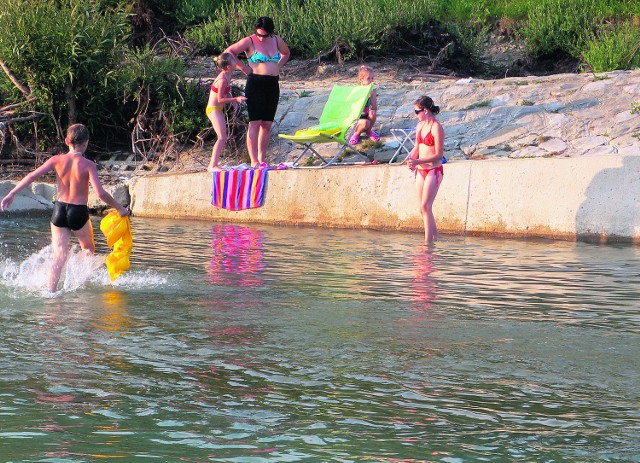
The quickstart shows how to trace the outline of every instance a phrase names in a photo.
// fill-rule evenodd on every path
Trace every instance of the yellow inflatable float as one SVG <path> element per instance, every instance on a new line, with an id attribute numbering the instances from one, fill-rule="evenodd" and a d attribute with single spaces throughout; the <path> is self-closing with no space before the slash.
<path id="1" fill-rule="evenodd" d="M 114 248 L 106 259 L 106 264 L 109 275 L 112 281 L 113 281 L 125 271 L 129 269 L 130 265 L 129 260 L 133 244 L 129 216 L 121 217 L 117 211 L 112 210 L 100 221 L 100 229 L 106 237 L 108 246 Z"/>

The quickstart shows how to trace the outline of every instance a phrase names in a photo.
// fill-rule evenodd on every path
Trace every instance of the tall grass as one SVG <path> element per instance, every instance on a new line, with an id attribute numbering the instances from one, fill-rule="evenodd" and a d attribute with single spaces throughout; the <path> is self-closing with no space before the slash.
<path id="1" fill-rule="evenodd" d="M 525 22 L 529 12 L 537 3 L 530 0 L 400 0 L 395 1 L 371 0 L 364 8 L 361 3 L 348 0 L 260 0 L 256 1 L 234 0 L 221 5 L 217 13 L 203 24 L 189 30 L 187 35 L 209 51 L 219 51 L 250 32 L 253 20 L 260 16 L 272 16 L 278 27 L 278 33 L 287 39 L 290 46 L 302 56 L 306 57 L 325 51 L 339 42 L 371 45 L 373 50 L 384 48 L 385 40 L 391 31 L 404 28 L 417 27 L 436 21 L 456 29 L 466 28 L 469 35 L 469 27 L 481 30 L 491 26 L 493 22 L 506 18 L 516 22 Z M 204 0 L 182 0 L 183 3 L 198 3 Z"/>
<path id="2" fill-rule="evenodd" d="M 187 32 L 187 36 L 211 52 L 223 50 L 227 46 L 252 32 L 253 21 L 260 16 L 271 16 L 276 24 L 278 34 L 284 38 L 295 55 L 302 57 L 311 57 L 329 50 L 338 44 L 353 52 L 360 50 L 394 52 L 387 48 L 389 42 L 388 37 L 395 29 L 417 27 L 434 19 L 432 13 L 436 0 L 399 0 L 392 2 L 380 0 L 371 0 L 364 8 L 361 3 L 345 0 L 318 0 L 314 1 L 288 0 L 259 0 L 257 1 L 233 1 L 222 6 L 219 14 L 202 25 Z"/>
<path id="3" fill-rule="evenodd" d="M 605 30 L 597 38 L 587 43 L 583 56 L 587 64 L 596 72 L 600 72 L 618 69 L 626 69 L 634 67 L 640 67 L 640 27 L 636 24 L 629 22 L 624 23 Z"/>
<path id="4" fill-rule="evenodd" d="M 611 24 L 632 19 L 637 21 L 640 16 L 640 2 L 628 0 L 540 0 L 529 11 L 527 24 L 522 31 L 522 35 L 525 39 L 528 53 L 535 57 L 560 53 L 578 58 L 584 57 L 593 62 L 602 71 L 628 67 L 634 61 L 615 57 L 614 55 L 628 53 L 635 44 L 629 42 L 638 41 L 637 24 L 611 30 Z M 615 50 L 617 42 L 628 50 Z"/>
<path id="5" fill-rule="evenodd" d="M 426 29 L 429 24 L 439 23 L 452 34 L 467 53 L 473 53 L 480 45 L 485 31 L 496 28 L 498 23 L 510 24 L 510 32 L 525 43 L 527 53 L 534 59 L 545 56 L 564 55 L 595 60 L 598 53 L 609 53 L 607 43 L 614 40 L 608 24 L 640 18 L 640 1 L 636 0 L 399 0 L 393 2 L 382 0 L 370 0 L 364 8 L 361 3 L 350 0 L 233 0 L 222 5 L 216 15 L 198 26 L 187 31 L 187 35 L 208 52 L 216 53 L 251 32 L 254 19 L 264 15 L 273 17 L 280 35 L 286 40 L 295 56 L 305 58 L 317 56 L 335 48 L 342 52 L 341 58 L 373 53 L 393 54 L 400 31 Z M 634 40 L 633 27 L 617 29 L 615 39 L 625 42 Z M 610 60 L 606 66 L 623 66 L 623 61 Z M 425 35 L 423 42 L 413 44 L 419 47 L 430 40 Z M 181 0 L 185 2 L 202 0 Z"/>
<path id="6" fill-rule="evenodd" d="M 179 27 L 185 27 L 197 24 L 216 14 L 219 8 L 221 1 L 217 0 L 180 0 L 175 3 L 175 18 Z"/>
<path id="7" fill-rule="evenodd" d="M 92 120 L 109 117 L 102 108 L 105 89 L 113 80 L 112 70 L 119 59 L 119 53 L 129 34 L 129 10 L 125 5 L 106 0 L 76 0 L 65 2 L 46 0 L 35 2 L 27 0 L 0 0 L 0 58 L 21 82 L 30 89 L 37 110 L 52 117 L 46 120 L 56 125 L 57 131 L 61 132 L 61 121 L 72 123 L 89 113 Z"/>

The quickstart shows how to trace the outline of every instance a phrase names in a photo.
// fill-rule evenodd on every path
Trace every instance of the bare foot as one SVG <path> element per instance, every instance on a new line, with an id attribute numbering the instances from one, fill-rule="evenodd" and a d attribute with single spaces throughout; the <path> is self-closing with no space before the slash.
<path id="1" fill-rule="evenodd" d="M 207 171 L 210 172 L 215 172 L 224 170 L 220 167 L 216 165 L 217 166 L 208 166 Z"/>

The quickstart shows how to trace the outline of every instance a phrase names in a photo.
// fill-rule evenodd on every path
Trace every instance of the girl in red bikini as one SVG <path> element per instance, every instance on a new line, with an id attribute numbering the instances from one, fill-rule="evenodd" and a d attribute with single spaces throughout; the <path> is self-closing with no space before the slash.
<path id="1" fill-rule="evenodd" d="M 408 159 L 408 166 L 416 177 L 417 194 L 420 205 L 420 212 L 424 222 L 425 242 L 430 243 L 437 240 L 438 234 L 432 207 L 443 177 L 443 170 L 442 166 L 444 139 L 444 130 L 435 117 L 441 109 L 434 104 L 433 100 L 427 96 L 423 96 L 414 102 L 414 109 L 419 121 L 416 128 L 416 143 Z"/>
<path id="2" fill-rule="evenodd" d="M 205 113 L 210 120 L 213 128 L 217 135 L 217 139 L 212 150 L 211 160 L 208 166 L 208 172 L 221 170 L 218 164 L 220 156 L 227 140 L 227 133 L 225 116 L 223 111 L 224 103 L 231 103 L 236 104 L 246 101 L 246 97 L 242 96 L 232 97 L 230 84 L 231 72 L 237 67 L 233 55 L 226 53 L 222 53 L 217 59 L 217 64 L 221 71 L 215 79 L 211 86 L 207 105 Z"/>

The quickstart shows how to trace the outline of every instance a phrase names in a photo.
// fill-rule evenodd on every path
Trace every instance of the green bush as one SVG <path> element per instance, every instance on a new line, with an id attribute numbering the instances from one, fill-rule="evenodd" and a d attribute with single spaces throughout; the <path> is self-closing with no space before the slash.
<path id="1" fill-rule="evenodd" d="M 373 1 L 364 8 L 356 2 L 341 0 L 319 0 L 312 2 L 296 0 L 258 0 L 250 2 L 245 1 L 222 4 L 216 17 L 199 26 L 187 31 L 186 36 L 209 53 L 218 53 L 234 42 L 251 33 L 253 23 L 259 16 L 272 16 L 276 25 L 276 32 L 286 40 L 294 56 L 305 58 L 313 57 L 330 50 L 337 45 L 342 47 L 347 57 L 363 50 L 383 52 L 394 51 L 387 48 L 387 39 L 394 29 L 400 27 L 415 27 L 428 21 L 433 0 L 399 0 L 395 2 Z"/>
<path id="2" fill-rule="evenodd" d="M 222 0 L 145 0 L 138 5 L 138 11 L 150 13 L 158 20 L 158 26 L 167 31 L 181 30 L 185 28 L 202 22 L 216 15 Z"/>
<path id="3" fill-rule="evenodd" d="M 120 59 L 120 50 L 129 33 L 128 11 L 124 4 L 106 0 L 74 0 L 63 2 L 52 0 L 0 0 L 0 58 L 20 81 L 29 87 L 32 95 L 36 97 L 36 109 L 51 116 L 50 121 L 61 132 L 61 124 L 73 123 L 77 120 L 93 120 L 108 117 L 100 105 L 113 77 L 110 71 Z"/>
<path id="4" fill-rule="evenodd" d="M 432 15 L 442 21 L 457 23 L 464 23 L 485 24 L 496 12 L 495 8 L 496 2 L 489 0 L 478 0 L 474 1 L 462 0 L 452 0 L 450 1 L 436 1 L 433 6 Z"/>
<path id="5" fill-rule="evenodd" d="M 541 0 L 533 5 L 529 13 L 528 23 L 522 32 L 524 36 L 528 53 L 534 57 L 563 53 L 574 56 L 579 56 L 585 46 L 594 36 L 597 13 L 602 4 L 597 4 L 592 0 Z"/>
<path id="6" fill-rule="evenodd" d="M 184 78 L 185 66 L 181 59 L 157 55 L 158 49 L 147 46 L 143 49 L 128 50 L 117 70 L 118 78 L 111 101 L 118 101 L 118 107 L 113 109 L 114 116 L 118 118 L 119 125 L 126 127 L 141 140 L 139 149 L 147 154 L 156 155 L 173 144 L 185 142 L 209 124 L 204 112 L 207 95 L 206 89 L 200 87 Z"/>
<path id="7" fill-rule="evenodd" d="M 37 123 L 14 127 L 25 138 L 36 133 L 51 139 L 59 138 L 66 125 L 78 121 L 88 125 L 94 140 L 129 142 L 131 138 L 140 138 L 141 150 L 148 154 L 155 154 L 173 143 L 185 141 L 209 124 L 202 110 L 206 104 L 206 92 L 184 79 L 185 64 L 177 58 L 170 58 L 166 41 L 134 49 L 129 48 L 127 42 L 130 28 L 128 7 L 113 0 L 73 0 L 62 2 L 55 0 L 0 0 L 0 58 L 23 84 L 27 85 L 35 99 L 30 109 L 46 116 Z M 26 99 L 2 72 L 0 80 L 0 94 L 6 102 L 18 102 Z"/>
<path id="8" fill-rule="evenodd" d="M 485 44 L 487 43 L 488 33 L 488 28 L 484 27 L 460 24 L 461 23 L 447 23 L 447 29 L 458 45 L 459 49 L 459 53 L 474 60 L 478 60 L 484 50 Z"/>
<path id="9" fill-rule="evenodd" d="M 213 17 L 215 17 L 220 6 L 221 1 L 211 0 L 181 0 L 177 2 L 176 15 L 177 25 L 182 28 L 200 23 Z"/>
<path id="10" fill-rule="evenodd" d="M 640 29 L 635 25 L 631 23 L 624 23 L 612 29 L 607 29 L 596 38 L 588 42 L 586 49 L 583 54 L 584 59 L 589 66 L 596 72 L 601 72 L 619 69 L 627 69 L 640 66 Z"/>
<path id="11" fill-rule="evenodd" d="M 487 26 L 490 22 L 504 18 L 509 18 L 515 20 L 525 20 L 532 5 L 532 0 L 506 0 L 498 2 L 494 0 L 434 0 L 430 13 L 436 19 L 443 22 L 448 22 L 471 23 L 482 26 Z"/>
<path id="12" fill-rule="evenodd" d="M 588 45 L 596 40 L 596 34 L 600 28 L 617 20 L 627 20 L 640 15 L 640 2 L 633 0 L 540 0 L 531 4 L 529 9 L 527 24 L 520 32 L 526 43 L 528 54 L 534 58 L 562 53 L 575 57 L 580 57 Z"/>

